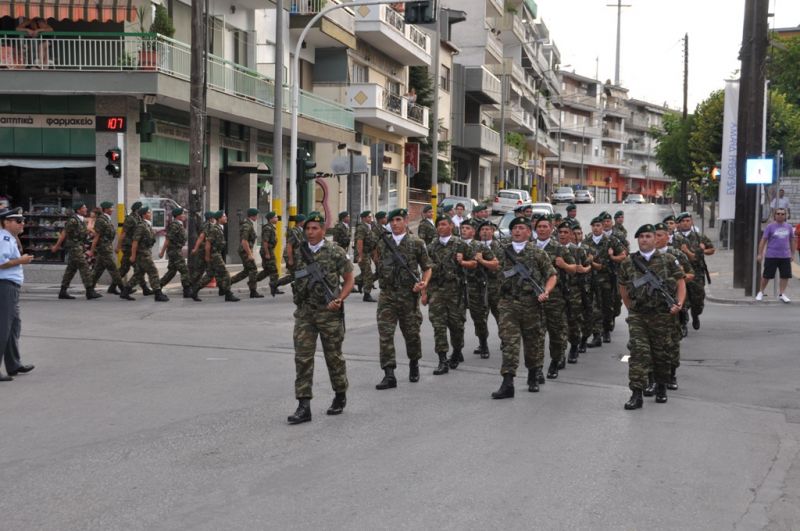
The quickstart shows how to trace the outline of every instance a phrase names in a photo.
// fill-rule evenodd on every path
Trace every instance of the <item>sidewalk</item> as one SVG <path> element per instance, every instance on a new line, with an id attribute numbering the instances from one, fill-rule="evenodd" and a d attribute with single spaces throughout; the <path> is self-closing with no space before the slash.
<path id="1" fill-rule="evenodd" d="M 753 297 L 746 297 L 744 288 L 733 288 L 733 250 L 718 249 L 714 255 L 705 257 L 711 279 L 711 284 L 706 284 L 706 293 L 708 301 L 730 304 L 785 304 L 779 302 L 773 291 L 776 280 L 770 282 L 764 300 L 760 302 L 756 302 Z M 792 280 L 790 280 L 787 295 L 792 298 L 797 285 L 796 279 L 800 279 L 800 266 L 793 259 L 792 266 Z M 800 298 L 800 290 L 796 294 Z"/>

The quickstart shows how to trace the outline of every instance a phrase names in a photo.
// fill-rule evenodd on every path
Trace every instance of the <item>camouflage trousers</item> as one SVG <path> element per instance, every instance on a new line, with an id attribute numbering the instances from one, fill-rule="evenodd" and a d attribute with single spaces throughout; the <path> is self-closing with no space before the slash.
<path id="1" fill-rule="evenodd" d="M 224 292 L 228 292 L 230 290 L 231 278 L 228 272 L 224 261 L 221 254 L 212 252 L 210 261 L 207 264 L 206 270 L 198 284 L 194 285 L 196 289 L 200 289 L 207 285 L 211 280 L 212 278 L 216 278 L 218 288 Z"/>
<path id="2" fill-rule="evenodd" d="M 360 273 L 356 279 L 356 283 L 362 286 L 362 289 L 365 294 L 371 293 L 374 281 L 374 277 L 372 269 L 372 262 L 368 255 L 364 255 L 359 261 L 358 264 L 360 269 Z"/>
<path id="3" fill-rule="evenodd" d="M 671 369 L 670 356 L 668 350 L 674 330 L 674 317 L 668 313 L 646 314 L 630 313 L 626 320 L 629 326 L 629 340 L 627 345 L 630 355 L 628 363 L 629 367 L 629 386 L 631 390 L 643 390 L 647 385 L 649 372 L 653 372 L 656 383 L 668 383 Z"/>
<path id="4" fill-rule="evenodd" d="M 488 337 L 488 317 L 490 309 L 488 305 L 488 286 L 482 287 L 476 283 L 470 282 L 468 285 L 468 308 L 474 327 L 475 336 L 479 338 L 484 337 Z M 486 294 L 486 299 L 483 298 Z"/>
<path id="5" fill-rule="evenodd" d="M 422 314 L 419 307 L 419 296 L 408 290 L 402 292 L 393 288 L 387 288 L 380 291 L 377 306 L 377 323 L 379 335 L 380 363 L 382 369 L 391 368 L 396 368 L 396 351 L 394 343 L 395 331 L 398 325 L 405 341 L 407 357 L 411 360 L 419 360 L 422 356 L 420 327 L 422 322 Z"/>
<path id="6" fill-rule="evenodd" d="M 150 287 L 154 290 L 160 290 L 161 286 L 158 271 L 153 261 L 150 251 L 138 251 L 134 268 L 134 274 L 129 284 L 129 288 L 133 288 L 144 283 L 145 274 L 149 277 L 150 283 Z"/>
<path id="7" fill-rule="evenodd" d="M 550 360 L 559 361 L 564 357 L 567 341 L 567 328 L 566 305 L 564 298 L 561 296 L 554 296 L 551 294 L 550 298 L 543 304 L 544 322 L 549 341 Z M 544 354 L 542 351 L 542 357 L 537 366 L 543 366 L 544 358 Z"/>
<path id="8" fill-rule="evenodd" d="M 519 364 L 520 348 L 520 342 L 522 345 L 525 365 L 527 369 L 541 368 L 544 357 L 544 328 L 542 320 L 541 306 L 533 296 L 525 296 L 518 300 L 507 297 L 501 297 L 498 306 L 500 316 L 499 329 L 503 355 L 501 369 L 501 375 L 511 374 L 516 376 L 516 370 Z"/>
<path id="9" fill-rule="evenodd" d="M 167 271 L 160 280 L 161 286 L 166 286 L 179 272 L 181 279 L 181 284 L 183 288 L 191 288 L 191 282 L 187 265 L 185 260 L 180 251 L 167 251 L 168 263 Z"/>
<path id="10" fill-rule="evenodd" d="M 679 317 L 677 315 L 673 317 L 673 321 L 671 329 L 672 333 L 667 348 L 667 352 L 671 368 L 676 368 L 680 366 L 680 345 L 682 338 L 682 329 Z"/>
<path id="11" fill-rule="evenodd" d="M 593 302 L 592 333 L 597 334 L 604 332 L 610 332 L 613 325 L 614 317 L 613 297 L 611 283 L 608 275 L 597 275 L 593 292 Z"/>
<path id="12" fill-rule="evenodd" d="M 297 399 L 308 398 L 313 398 L 312 388 L 317 337 L 320 338 L 330 379 L 334 392 L 346 392 L 348 388 L 348 382 L 346 374 L 346 364 L 342 351 L 342 346 L 344 338 L 344 329 L 341 313 L 328 310 L 302 306 L 294 312 L 295 322 L 293 336 L 295 352 L 296 377 L 295 384 L 295 394 Z"/>
<path id="13" fill-rule="evenodd" d="M 450 283 L 429 291 L 429 316 L 434 332 L 434 348 L 436 353 L 447 353 L 449 349 L 448 344 L 448 330 L 450 334 L 450 343 L 454 351 L 463 349 L 464 343 L 464 326 L 466 319 L 466 308 L 463 300 L 461 286 L 456 283 Z"/>
<path id="14" fill-rule="evenodd" d="M 487 287 L 488 291 L 489 312 L 492 314 L 499 329 L 500 317 L 499 309 L 500 293 L 500 287 L 490 282 Z"/>
<path id="15" fill-rule="evenodd" d="M 569 298 L 570 316 L 567 321 L 567 337 L 570 344 L 579 344 L 583 336 L 588 336 L 589 332 L 585 332 L 585 314 L 583 302 L 589 298 L 584 294 L 582 299 L 581 286 L 577 285 L 572 285 Z"/>
<path id="16" fill-rule="evenodd" d="M 687 293 L 687 298 L 693 315 L 698 315 L 703 314 L 705 297 L 705 279 L 698 266 L 696 276 L 692 281 L 686 283 Z"/>
<path id="17" fill-rule="evenodd" d="M 121 246 L 121 255 L 120 264 L 118 269 L 121 277 L 125 278 L 133 265 L 130 260 L 130 253 L 131 249 L 130 246 Z"/>
<path id="18" fill-rule="evenodd" d="M 198 251 L 198 252 L 189 256 L 188 263 L 190 274 L 190 286 L 196 286 L 206 271 L 207 265 L 204 260 L 202 251 Z"/>
<path id="19" fill-rule="evenodd" d="M 80 246 L 71 247 L 67 252 L 67 266 L 61 282 L 61 288 L 64 289 L 68 288 L 76 272 L 79 273 L 84 286 L 87 290 L 92 288 L 94 284 L 92 274 L 86 260 L 83 248 Z"/>
<path id="20" fill-rule="evenodd" d="M 109 274 L 113 284 L 122 287 L 126 284 L 119 272 L 116 263 L 116 258 L 111 247 L 98 247 L 96 249 L 96 259 L 93 274 L 93 281 L 92 285 L 95 286 L 97 282 L 106 270 Z"/>
<path id="21" fill-rule="evenodd" d="M 276 261 L 273 259 L 269 259 L 263 254 L 261 255 L 262 265 L 262 270 L 257 274 L 256 281 L 258 282 L 263 280 L 268 277 L 269 277 L 271 283 L 275 283 L 279 280 Z"/>
<path id="22" fill-rule="evenodd" d="M 231 278 L 230 283 L 234 284 L 246 278 L 249 279 L 247 283 L 250 290 L 256 290 L 257 286 L 258 267 L 254 259 L 250 259 L 247 254 L 243 252 L 239 252 L 239 255 L 242 261 L 243 269 Z"/>

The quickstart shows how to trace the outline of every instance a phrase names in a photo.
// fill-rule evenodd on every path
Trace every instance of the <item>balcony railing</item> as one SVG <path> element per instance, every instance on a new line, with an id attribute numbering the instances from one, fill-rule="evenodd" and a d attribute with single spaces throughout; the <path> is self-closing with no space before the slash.
<path id="1" fill-rule="evenodd" d="M 160 35 L 145 33 L 91 33 L 51 32 L 44 38 L 23 38 L 21 32 L 0 32 L 0 68 L 21 70 L 42 69 L 58 71 L 105 72 L 156 72 L 187 81 L 190 77 L 191 46 Z M 208 85 L 210 89 L 274 108 L 275 87 L 273 80 L 257 72 L 210 54 L 207 60 Z M 320 122 L 350 130 L 354 130 L 354 115 L 351 109 L 301 90 L 299 105 L 300 115 Z M 290 98 L 284 97 L 287 112 Z"/>
<path id="2" fill-rule="evenodd" d="M 626 133 L 622 131 L 609 128 L 604 128 L 601 135 L 605 138 L 621 141 L 627 141 Z"/>

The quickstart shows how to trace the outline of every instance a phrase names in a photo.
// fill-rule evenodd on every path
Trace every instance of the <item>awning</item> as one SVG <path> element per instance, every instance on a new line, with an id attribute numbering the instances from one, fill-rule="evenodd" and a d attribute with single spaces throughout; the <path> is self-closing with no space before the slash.
<path id="1" fill-rule="evenodd" d="M 33 18 L 40 17 L 47 19 L 63 20 L 106 21 L 122 22 L 126 21 L 133 22 L 137 20 L 137 12 L 132 0 L 32 0 L 24 1 L 0 0 L 0 17 L 8 16 Z"/>
<path id="2" fill-rule="evenodd" d="M 89 160 L 65 159 L 61 160 L 49 159 L 4 158 L 0 158 L 0 167 L 12 166 L 21 168 L 34 169 L 56 169 L 79 168 L 93 168 L 97 165 L 94 159 Z"/>
<path id="3" fill-rule="evenodd" d="M 271 175 L 271 168 L 269 168 L 265 163 L 256 161 L 251 162 L 247 161 L 230 161 L 225 167 L 223 171 L 230 173 L 248 174 L 253 173 L 264 175 Z"/>

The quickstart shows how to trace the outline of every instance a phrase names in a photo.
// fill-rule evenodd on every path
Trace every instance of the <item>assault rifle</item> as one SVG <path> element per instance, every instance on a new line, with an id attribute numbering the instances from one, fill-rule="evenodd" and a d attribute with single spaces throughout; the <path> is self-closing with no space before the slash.
<path id="1" fill-rule="evenodd" d="M 384 231 L 381 237 L 385 245 L 392 255 L 392 263 L 396 266 L 398 265 L 408 273 L 414 281 L 415 285 L 420 282 L 420 278 L 409 266 L 405 256 L 402 255 L 398 250 L 394 242 L 390 237 L 391 233 L 388 231 Z"/>
<path id="2" fill-rule="evenodd" d="M 647 288 L 647 293 L 652 296 L 653 292 L 657 292 L 661 294 L 667 304 L 669 309 L 678 304 L 675 298 L 669 293 L 664 284 L 663 280 L 650 270 L 642 260 L 640 255 L 636 255 L 631 257 L 633 263 L 637 270 L 644 275 L 633 281 L 634 288 L 638 288 L 644 286 Z"/>
<path id="3" fill-rule="evenodd" d="M 306 262 L 306 266 L 302 269 L 296 270 L 294 274 L 294 279 L 299 280 L 304 278 L 308 278 L 309 286 L 312 290 L 319 287 L 324 295 L 326 306 L 337 298 L 336 294 L 329 284 L 326 277 L 326 272 L 322 267 L 315 259 L 308 246 L 302 243 L 299 248 L 304 261 Z M 342 314 L 345 309 L 342 306 Z"/>
<path id="4" fill-rule="evenodd" d="M 514 267 L 503 272 L 504 278 L 510 278 L 514 276 L 518 276 L 518 283 L 521 284 L 525 282 L 529 283 L 533 288 L 534 292 L 537 297 L 544 293 L 544 289 L 532 278 L 530 270 L 523 264 L 519 262 L 511 249 L 512 245 L 505 246 L 505 253 L 506 255 L 513 265 Z"/>

